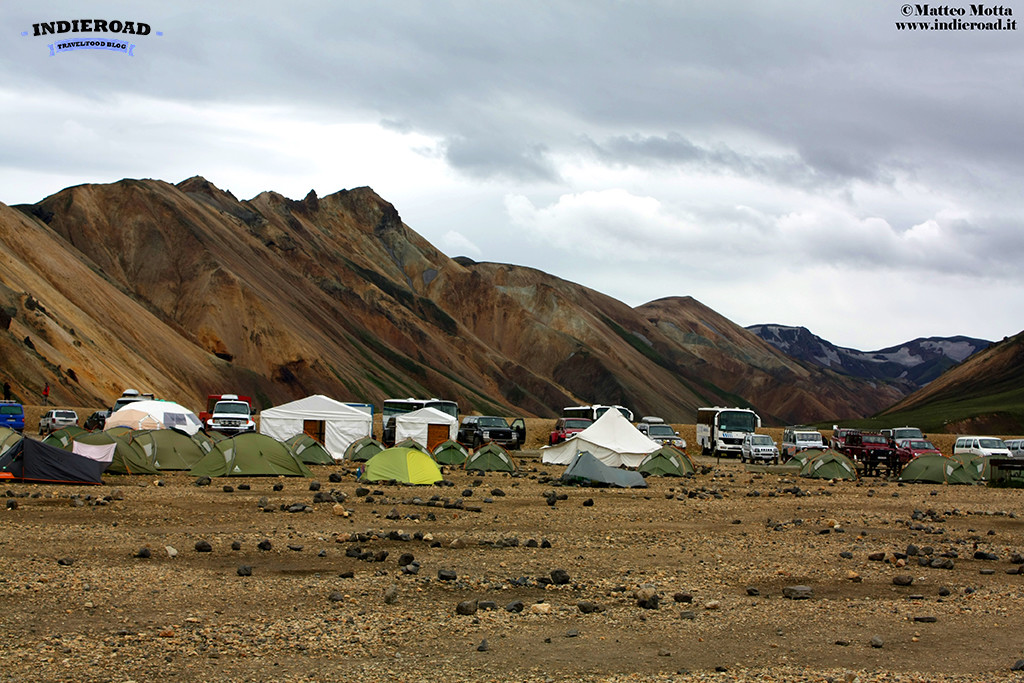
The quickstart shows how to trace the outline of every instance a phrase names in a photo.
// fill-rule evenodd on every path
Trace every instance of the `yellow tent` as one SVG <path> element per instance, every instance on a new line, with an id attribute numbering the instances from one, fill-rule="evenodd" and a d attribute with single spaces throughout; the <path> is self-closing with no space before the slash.
<path id="1" fill-rule="evenodd" d="M 427 454 L 414 448 L 394 447 L 382 451 L 368 460 L 359 480 L 364 482 L 385 481 L 396 481 L 408 484 L 433 484 L 443 479 L 436 462 Z"/>

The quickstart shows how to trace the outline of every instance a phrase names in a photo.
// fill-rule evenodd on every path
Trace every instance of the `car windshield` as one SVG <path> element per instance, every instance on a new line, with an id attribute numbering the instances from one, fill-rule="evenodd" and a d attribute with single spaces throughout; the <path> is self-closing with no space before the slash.
<path id="1" fill-rule="evenodd" d="M 892 430 L 894 440 L 905 439 L 914 439 L 912 438 L 920 439 L 924 436 L 920 429 L 914 428 L 901 428 Z"/>
<path id="2" fill-rule="evenodd" d="M 757 427 L 756 420 L 754 413 L 745 411 L 722 411 L 718 416 L 718 420 L 719 428 L 723 431 L 741 431 L 752 432 Z"/>
<path id="3" fill-rule="evenodd" d="M 55 416 L 59 418 L 66 419 L 77 419 L 77 414 L 72 411 L 56 411 Z"/>
<path id="4" fill-rule="evenodd" d="M 751 444 L 761 446 L 770 446 L 774 444 L 770 436 L 764 435 L 756 435 L 751 438 Z"/>
<path id="5" fill-rule="evenodd" d="M 648 434 L 651 436 L 665 436 L 674 437 L 675 433 L 672 427 L 668 425 L 656 424 L 648 426 Z"/>
<path id="6" fill-rule="evenodd" d="M 937 450 L 931 442 L 922 440 L 914 440 L 907 442 L 910 448 L 917 450 Z"/>
<path id="7" fill-rule="evenodd" d="M 480 417 L 478 421 L 479 426 L 490 428 L 508 428 L 508 425 L 504 418 L 498 417 Z"/>
<path id="8" fill-rule="evenodd" d="M 881 435 L 863 435 L 862 442 L 865 443 L 880 444 L 884 444 L 888 442 L 885 437 Z"/>
<path id="9" fill-rule="evenodd" d="M 218 414 L 234 414 L 249 416 L 249 405 L 243 402 L 219 402 L 215 407 L 214 412 Z"/>
<path id="10" fill-rule="evenodd" d="M 822 443 L 822 435 L 816 432 L 798 432 L 796 435 L 796 442 L 818 443 Z"/>
<path id="11" fill-rule="evenodd" d="M 585 429 L 591 425 L 592 421 L 585 419 L 566 419 L 564 422 L 564 429 Z"/>
<path id="12" fill-rule="evenodd" d="M 993 438 L 984 438 L 979 440 L 981 448 L 992 449 L 1005 449 L 1006 447 L 1003 441 L 999 439 Z"/>

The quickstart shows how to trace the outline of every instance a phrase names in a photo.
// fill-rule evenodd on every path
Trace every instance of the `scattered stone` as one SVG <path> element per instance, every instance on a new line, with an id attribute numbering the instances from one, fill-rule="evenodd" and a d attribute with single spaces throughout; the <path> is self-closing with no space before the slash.
<path id="1" fill-rule="evenodd" d="M 548 603 L 536 603 L 530 606 L 530 613 L 534 614 L 543 615 L 547 615 L 551 613 L 551 605 Z"/>
<path id="2" fill-rule="evenodd" d="M 240 577 L 247 577 L 252 575 L 252 567 L 249 565 L 240 565 L 237 569 L 237 575 Z"/>
<path id="3" fill-rule="evenodd" d="M 871 638 L 870 643 L 871 648 L 882 648 L 884 645 L 884 640 L 880 636 L 876 635 Z"/>
<path id="4" fill-rule="evenodd" d="M 14 510 L 18 509 L 18 504 L 17 500 L 9 499 L 6 504 L 7 509 Z"/>
<path id="5" fill-rule="evenodd" d="M 634 593 L 637 601 L 637 605 L 643 609 L 647 609 L 651 610 L 658 609 L 660 597 L 653 586 L 645 585 L 640 588 Z"/>
<path id="6" fill-rule="evenodd" d="M 999 556 L 997 554 L 978 550 L 979 551 L 975 551 L 973 556 L 975 560 L 994 561 L 999 560 Z"/>
<path id="7" fill-rule="evenodd" d="M 319 491 L 321 488 L 321 482 L 314 480 L 309 483 L 309 491 Z"/>
<path id="8" fill-rule="evenodd" d="M 783 596 L 788 599 L 797 600 L 811 599 L 813 596 L 813 590 L 811 587 L 804 585 L 794 585 L 792 586 L 787 586 L 783 588 Z"/>
<path id="9" fill-rule="evenodd" d="M 760 596 L 760 592 L 758 588 L 749 585 L 746 589 L 746 594 L 753 597 Z"/>
<path id="10" fill-rule="evenodd" d="M 438 579 L 444 581 L 454 581 L 457 579 L 457 575 L 455 571 L 450 569 L 440 569 L 437 573 Z"/>
<path id="11" fill-rule="evenodd" d="M 69 557 L 65 557 L 57 560 L 57 564 L 60 566 L 72 566 L 74 563 L 74 559 Z"/>
<path id="12" fill-rule="evenodd" d="M 933 616 L 915 616 L 913 619 L 914 622 L 925 623 L 937 623 L 937 617 Z"/>
<path id="13" fill-rule="evenodd" d="M 845 639 L 839 639 L 835 641 L 834 642 L 835 645 L 845 647 L 850 645 L 850 641 Z"/>
<path id="14" fill-rule="evenodd" d="M 228 493 L 234 492 L 234 488 L 232 486 L 228 485 L 224 485 L 222 488 L 223 492 Z"/>
<path id="15" fill-rule="evenodd" d="M 342 592 L 338 591 L 332 591 L 328 597 L 329 601 L 334 602 L 342 602 L 345 600 L 345 596 Z"/>
<path id="16" fill-rule="evenodd" d="M 710 611 L 715 611 L 719 609 L 721 605 L 719 600 L 711 600 L 704 604 L 704 609 Z"/>
<path id="17" fill-rule="evenodd" d="M 689 593 L 683 592 L 676 592 L 673 596 L 673 600 L 677 603 L 692 603 L 693 599 L 693 595 Z"/>
<path id="18" fill-rule="evenodd" d="M 692 620 L 696 619 L 696 612 L 692 610 L 684 610 L 680 612 L 679 618 L 685 620 Z"/>
<path id="19" fill-rule="evenodd" d="M 195 543 L 194 548 L 196 552 L 212 552 L 213 549 L 212 544 L 205 540 L 200 540 Z"/>
<path id="20" fill-rule="evenodd" d="M 913 581 L 913 577 L 908 574 L 899 574 L 894 576 L 892 580 L 892 584 L 899 586 L 908 586 L 912 585 Z"/>
<path id="21" fill-rule="evenodd" d="M 150 548 L 146 547 L 141 547 L 134 557 L 142 559 L 149 559 L 152 555 Z"/>
<path id="22" fill-rule="evenodd" d="M 582 614 L 589 614 L 604 611 L 604 607 L 597 603 L 587 600 L 577 602 L 577 607 Z"/>
<path id="23" fill-rule="evenodd" d="M 257 544 L 257 548 L 262 551 L 270 551 L 272 548 L 272 542 L 268 539 L 263 539 Z"/>
<path id="24" fill-rule="evenodd" d="M 165 551 L 169 558 L 173 559 L 177 557 L 178 552 L 174 547 L 167 545 L 169 546 L 165 546 Z"/>
<path id="25" fill-rule="evenodd" d="M 481 652 L 485 652 L 489 650 L 489 645 L 487 639 L 483 639 L 477 647 L 477 651 Z"/>
<path id="26" fill-rule="evenodd" d="M 212 482 L 211 477 L 203 476 L 198 478 L 195 482 L 195 486 L 200 487 L 209 486 Z"/>
<path id="27" fill-rule="evenodd" d="M 505 611 L 512 613 L 518 613 L 522 612 L 525 606 L 522 600 L 517 600 L 512 602 L 505 606 Z"/>
<path id="28" fill-rule="evenodd" d="M 1011 668 L 1011 671 L 1024 671 L 1024 659 L 1018 659 Z"/>
<path id="29" fill-rule="evenodd" d="M 867 558 L 870 562 L 871 561 L 881 562 L 885 560 L 886 552 L 876 552 L 868 555 Z"/>
<path id="30" fill-rule="evenodd" d="M 570 583 L 570 578 L 568 573 L 562 569 L 555 569 L 550 572 L 551 581 L 555 585 L 565 585 Z"/>
<path id="31" fill-rule="evenodd" d="M 397 584 L 392 584 L 384 591 L 383 600 L 386 605 L 391 605 L 397 602 L 399 593 Z"/>
<path id="32" fill-rule="evenodd" d="M 240 541 L 233 541 L 231 545 L 231 546 L 232 551 L 237 551 L 241 550 L 242 546 L 242 545 Z"/>
<path id="33" fill-rule="evenodd" d="M 592 507 L 594 504 L 594 500 L 591 498 L 589 498 L 584 501 L 583 500 L 582 506 L 587 507 Z"/>

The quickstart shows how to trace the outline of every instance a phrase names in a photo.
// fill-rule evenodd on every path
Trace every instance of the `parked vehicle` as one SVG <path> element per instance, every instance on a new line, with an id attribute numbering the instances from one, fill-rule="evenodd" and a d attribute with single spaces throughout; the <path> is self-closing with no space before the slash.
<path id="1" fill-rule="evenodd" d="M 833 426 L 833 434 L 829 444 L 831 448 L 841 452 L 847 438 L 850 434 L 859 433 L 859 429 L 847 428 L 841 428 L 837 426 Z"/>
<path id="2" fill-rule="evenodd" d="M 880 431 L 887 439 L 894 449 L 897 442 L 907 439 L 927 439 L 920 429 L 913 427 L 901 427 L 899 428 L 884 429 Z"/>
<path id="3" fill-rule="evenodd" d="M 1001 439 L 995 437 L 981 436 L 967 436 L 963 437 L 958 437 L 954 445 L 953 455 L 966 454 L 978 456 L 992 456 L 1008 458 L 1013 456 L 1010 451 Z"/>
<path id="4" fill-rule="evenodd" d="M 1024 439 L 1013 439 L 1011 440 L 1005 440 L 1004 442 L 1011 453 L 1012 457 L 1024 457 Z"/>
<path id="5" fill-rule="evenodd" d="M 45 435 L 57 430 L 65 427 L 78 425 L 78 418 L 77 414 L 74 410 L 62 409 L 53 409 L 48 411 L 40 418 L 39 427 L 39 435 Z"/>
<path id="6" fill-rule="evenodd" d="M 217 402 L 221 400 L 239 400 L 247 402 L 252 407 L 252 400 L 249 396 L 233 394 L 208 394 L 207 399 L 206 408 L 198 414 L 199 421 L 205 426 L 212 416 Z"/>
<path id="7" fill-rule="evenodd" d="M 786 428 L 783 433 L 781 448 L 783 458 L 787 459 L 804 450 L 813 448 L 820 449 L 825 449 L 824 441 L 820 432 L 806 427 L 795 426 Z"/>
<path id="8" fill-rule="evenodd" d="M 84 428 L 89 430 L 104 429 L 106 420 L 112 413 L 134 402 L 146 400 L 155 400 L 154 393 L 142 393 L 135 389 L 128 388 L 124 390 L 121 396 L 116 400 L 111 408 L 106 410 L 96 411 L 85 421 Z"/>
<path id="9" fill-rule="evenodd" d="M 106 419 L 111 411 L 107 410 L 94 411 L 84 422 L 83 427 L 84 429 L 92 431 L 104 429 Z"/>
<path id="10" fill-rule="evenodd" d="M 756 431 L 761 425 L 761 419 L 753 410 L 741 408 L 707 407 L 698 409 L 696 432 L 698 445 L 704 455 L 740 456 L 742 442 L 745 435 Z"/>
<path id="11" fill-rule="evenodd" d="M 748 434 L 744 437 L 741 447 L 741 452 L 740 459 L 742 464 L 747 462 L 754 463 L 763 462 L 773 464 L 778 464 L 780 459 L 779 451 L 775 442 L 770 436 L 762 434 Z"/>
<path id="12" fill-rule="evenodd" d="M 21 433 L 24 429 L 25 423 L 24 409 L 22 403 L 12 402 L 0 402 L 0 427 L 6 427 Z"/>
<path id="13" fill-rule="evenodd" d="M 650 416 L 645 416 L 637 425 L 637 429 L 651 440 L 664 445 L 672 445 L 684 451 L 686 447 L 686 441 L 669 425 L 665 423 L 661 418 Z"/>
<path id="14" fill-rule="evenodd" d="M 943 455 L 930 441 L 922 439 L 904 439 L 897 443 L 896 452 L 901 468 L 914 459 L 923 455 Z"/>
<path id="15" fill-rule="evenodd" d="M 602 415 L 609 410 L 614 409 L 619 411 L 629 422 L 633 422 L 634 418 L 632 411 L 625 407 L 620 405 L 610 405 L 595 404 L 586 406 L 571 406 L 563 408 L 562 417 L 575 417 L 588 419 L 595 421 Z"/>
<path id="16" fill-rule="evenodd" d="M 206 420 L 204 427 L 208 430 L 215 431 L 228 436 L 234 436 L 242 433 L 255 431 L 255 423 L 252 417 L 251 399 L 232 394 L 223 394 L 213 407 L 210 418 Z"/>
<path id="17" fill-rule="evenodd" d="M 476 449 L 488 442 L 493 442 L 507 449 L 517 449 L 519 445 L 518 435 L 509 425 L 505 418 L 494 416 L 465 416 L 459 428 L 457 439 L 462 445 Z"/>
<path id="18" fill-rule="evenodd" d="M 555 445 L 562 442 L 587 428 L 593 424 L 592 420 L 588 418 L 574 417 L 561 417 L 556 421 L 555 426 L 549 437 L 549 445 Z"/>
<path id="19" fill-rule="evenodd" d="M 847 435 L 841 452 L 862 465 L 864 474 L 870 476 L 879 476 L 884 468 L 886 474 L 897 474 L 900 468 L 895 449 L 890 445 L 886 436 L 882 433 L 866 432 L 856 432 Z"/>

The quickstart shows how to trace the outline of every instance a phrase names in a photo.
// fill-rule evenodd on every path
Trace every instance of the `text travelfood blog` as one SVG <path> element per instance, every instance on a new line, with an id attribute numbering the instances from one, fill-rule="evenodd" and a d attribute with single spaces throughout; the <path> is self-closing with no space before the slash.
<path id="1" fill-rule="evenodd" d="M 39 36 L 51 34 L 59 34 L 71 32 L 95 32 L 118 33 L 141 35 L 148 35 L 151 31 L 150 25 L 142 22 L 115 20 L 110 21 L 99 19 L 78 19 L 69 21 L 61 20 L 33 24 L 34 36 Z"/>

